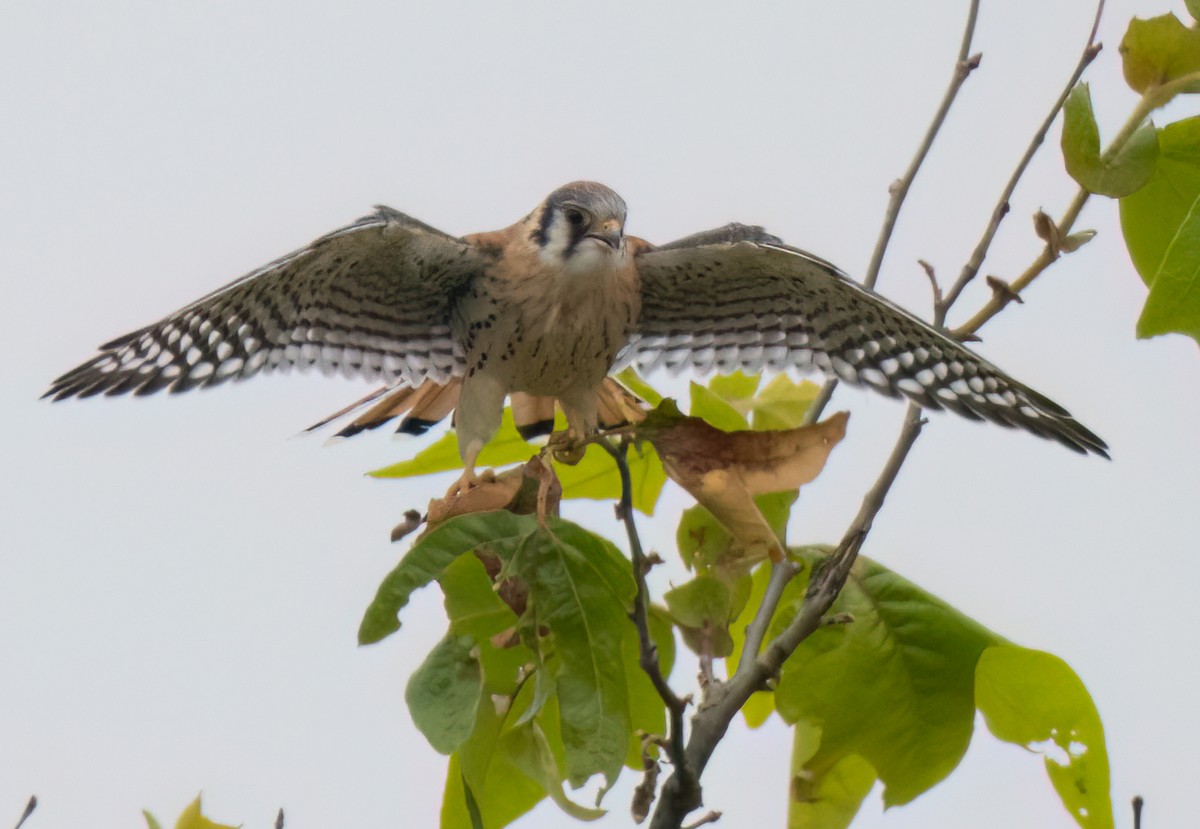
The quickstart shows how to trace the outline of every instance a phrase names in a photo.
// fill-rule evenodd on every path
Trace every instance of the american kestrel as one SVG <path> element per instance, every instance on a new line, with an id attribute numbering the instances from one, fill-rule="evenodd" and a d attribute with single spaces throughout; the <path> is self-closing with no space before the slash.
<path id="1" fill-rule="evenodd" d="M 179 392 L 294 366 L 383 380 L 389 385 L 371 397 L 375 407 L 344 434 L 410 412 L 400 428 L 415 432 L 453 411 L 465 471 L 456 488 L 473 485 L 475 458 L 499 426 L 506 396 L 511 395 L 545 423 L 558 400 L 575 435 L 593 434 L 603 420 L 620 420 L 621 392 L 607 377 L 623 364 L 696 373 L 795 369 L 814 371 L 918 404 L 1029 431 L 1075 450 L 1107 456 L 1107 445 L 1063 409 L 908 312 L 857 283 L 836 267 L 755 227 L 733 224 L 658 246 L 625 234 L 626 204 L 618 194 L 597 182 L 574 182 L 556 190 L 534 210 L 505 230 L 454 237 L 387 207 L 316 240 L 149 325 L 103 345 L 93 359 L 55 380 L 47 394 L 57 399 L 105 394 Z"/>

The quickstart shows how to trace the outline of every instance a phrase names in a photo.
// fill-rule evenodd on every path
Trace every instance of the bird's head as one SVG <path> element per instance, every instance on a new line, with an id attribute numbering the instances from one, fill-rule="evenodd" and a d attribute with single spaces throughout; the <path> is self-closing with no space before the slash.
<path id="1" fill-rule="evenodd" d="M 541 259 L 573 271 L 583 271 L 613 266 L 621 261 L 625 254 L 624 224 L 626 217 L 626 203 L 616 192 L 599 183 L 582 181 L 568 184 L 550 194 L 534 217 L 536 226 L 531 235 L 532 240 L 539 246 Z"/>

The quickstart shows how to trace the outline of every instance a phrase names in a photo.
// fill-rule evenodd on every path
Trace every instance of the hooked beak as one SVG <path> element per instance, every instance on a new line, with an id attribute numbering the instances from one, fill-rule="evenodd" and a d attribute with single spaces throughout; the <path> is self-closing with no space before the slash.
<path id="1" fill-rule="evenodd" d="M 585 238 L 589 238 L 596 239 L 606 244 L 615 251 L 619 250 L 623 237 L 622 229 L 620 223 L 615 219 L 609 219 L 601 224 L 598 228 L 594 228 L 585 234 Z"/>

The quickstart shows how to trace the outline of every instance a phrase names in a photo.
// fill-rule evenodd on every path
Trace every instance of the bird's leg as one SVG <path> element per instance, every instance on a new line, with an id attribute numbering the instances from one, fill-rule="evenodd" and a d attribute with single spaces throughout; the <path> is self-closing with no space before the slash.
<path id="1" fill-rule="evenodd" d="M 447 492 L 448 497 L 462 494 L 480 484 L 480 478 L 475 471 L 476 460 L 482 449 L 499 428 L 508 384 L 499 379 L 477 371 L 464 380 L 455 417 L 455 427 L 458 434 L 459 449 L 464 465 L 463 473 Z"/>
<path id="2" fill-rule="evenodd" d="M 476 459 L 484 444 L 479 441 L 473 441 L 468 445 L 459 444 L 464 463 L 463 473 L 447 491 L 446 497 L 458 496 L 479 485 L 480 479 L 475 470 Z"/>

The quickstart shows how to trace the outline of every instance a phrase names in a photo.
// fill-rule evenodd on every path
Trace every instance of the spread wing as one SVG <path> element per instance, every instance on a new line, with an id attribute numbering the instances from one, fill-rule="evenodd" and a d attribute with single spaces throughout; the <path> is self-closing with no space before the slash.
<path id="1" fill-rule="evenodd" d="M 646 252 L 637 257 L 642 289 L 641 317 L 624 356 L 644 372 L 655 368 L 758 372 L 764 368 L 818 370 L 851 384 L 868 387 L 889 396 L 904 396 L 928 409 L 947 409 L 972 419 L 984 419 L 1058 441 L 1072 449 L 1107 456 L 1107 445 L 1057 404 L 1007 376 L 1001 370 L 895 304 L 857 284 L 829 262 L 781 243 L 760 231 L 757 240 L 753 234 L 722 241 L 718 230 Z"/>
<path id="2" fill-rule="evenodd" d="M 176 393 L 276 369 L 318 367 L 322 370 L 417 385 L 427 378 L 440 382 L 462 373 L 462 357 L 451 336 L 449 318 L 453 301 L 486 265 L 485 254 L 470 245 L 384 206 L 376 212 L 250 273 L 153 324 L 102 345 L 97 356 L 54 381 L 46 395 L 57 399 L 98 394 L 148 394 L 167 388 Z"/>

